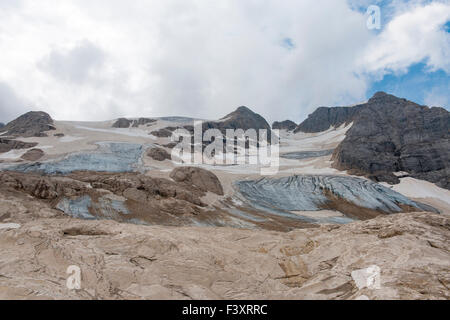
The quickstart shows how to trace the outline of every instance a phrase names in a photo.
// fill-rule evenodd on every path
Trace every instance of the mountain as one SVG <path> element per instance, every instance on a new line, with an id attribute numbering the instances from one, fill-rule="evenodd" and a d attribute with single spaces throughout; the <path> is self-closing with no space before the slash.
<path id="1" fill-rule="evenodd" d="M 53 119 L 45 112 L 28 112 L 7 124 L 2 130 L 6 130 L 8 132 L 4 135 L 12 136 L 31 137 L 44 137 L 48 135 L 44 131 L 55 130 L 53 123 Z"/>
<path id="2" fill-rule="evenodd" d="M 384 93 L 379 91 L 365 104 L 350 108 L 334 109 L 332 113 L 341 115 L 340 120 L 334 124 L 353 122 L 353 126 L 348 131 L 344 140 L 335 151 L 332 158 L 334 167 L 341 170 L 348 170 L 352 173 L 366 175 L 376 181 L 383 181 L 391 183 L 398 183 L 400 179 L 393 173 L 400 172 L 406 172 L 412 177 L 429 181 L 435 183 L 443 188 L 450 189 L 450 136 L 449 132 L 450 116 L 448 111 L 442 108 L 421 106 L 413 102 Z M 323 129 L 326 127 L 317 123 L 317 126 L 304 126 L 314 130 Z M 312 119 L 309 123 L 315 123 Z M 310 118 L 315 119 L 316 115 Z"/>
<path id="3" fill-rule="evenodd" d="M 226 129 L 242 129 L 245 131 L 249 129 L 255 129 L 259 137 L 259 130 L 263 129 L 267 130 L 268 141 L 271 141 L 271 128 L 267 121 L 260 115 L 254 112 L 245 106 L 241 106 L 235 110 L 235 111 L 216 121 L 207 121 L 202 123 L 202 131 L 204 132 L 209 129 L 218 129 L 226 137 Z M 150 133 L 157 137 L 170 137 L 175 130 L 179 128 L 184 128 L 192 133 L 194 132 L 194 128 L 192 124 L 177 126 L 166 127 Z"/>
<path id="4" fill-rule="evenodd" d="M 4 127 L 5 125 L 5 124 L 0 122 L 0 129 Z"/>
<path id="5" fill-rule="evenodd" d="M 140 125 L 144 125 L 156 122 L 158 120 L 146 118 L 141 118 L 133 120 L 131 120 L 124 118 L 120 118 L 116 120 L 112 126 L 114 128 L 128 128 L 131 126 L 135 128 L 139 127 Z"/>
<path id="6" fill-rule="evenodd" d="M 272 125 L 272 129 L 284 130 L 291 131 L 295 130 L 297 128 L 297 124 L 294 122 L 290 120 L 284 120 L 286 121 L 278 122 L 274 122 Z"/>
<path id="7" fill-rule="evenodd" d="M 344 124 L 348 125 L 352 122 L 358 113 L 363 107 L 363 104 L 358 106 L 350 107 L 320 107 L 295 129 L 295 133 L 301 132 L 310 133 L 315 133 L 322 132 L 327 130 L 331 127 L 339 127 Z"/>
<path id="8" fill-rule="evenodd" d="M 213 128 L 214 129 L 219 129 L 222 133 L 226 134 L 226 129 L 241 129 L 245 130 L 252 129 L 258 130 L 262 129 L 266 129 L 270 135 L 271 128 L 267 121 L 260 115 L 254 112 L 245 106 L 241 106 L 233 112 L 229 114 L 217 121 L 212 121 L 204 123 L 203 128 L 204 130 Z"/>

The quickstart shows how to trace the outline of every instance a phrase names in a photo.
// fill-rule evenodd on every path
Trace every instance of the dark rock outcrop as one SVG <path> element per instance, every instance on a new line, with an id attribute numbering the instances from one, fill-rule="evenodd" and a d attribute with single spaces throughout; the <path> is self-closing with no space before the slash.
<path id="1" fill-rule="evenodd" d="M 359 106 L 353 111 L 345 113 L 352 114 L 354 125 L 347 133 L 344 141 L 338 146 L 333 155 L 334 167 L 343 170 L 349 170 L 356 174 L 366 175 L 376 181 L 385 181 L 391 183 L 398 183 L 398 178 L 392 173 L 401 171 L 407 172 L 413 177 L 426 180 L 445 188 L 450 189 L 450 135 L 449 131 L 450 119 L 450 113 L 442 108 L 421 106 L 413 102 L 380 92 L 376 94 L 366 104 Z"/>
<path id="2" fill-rule="evenodd" d="M 284 120 L 286 121 L 278 122 L 274 122 L 272 125 L 272 129 L 284 130 L 291 131 L 295 130 L 297 128 L 297 124 L 294 122 L 290 120 Z"/>
<path id="3" fill-rule="evenodd" d="M 162 161 L 169 160 L 171 159 L 171 155 L 164 149 L 160 148 L 152 148 L 147 152 L 147 156 L 157 161 Z"/>
<path id="4" fill-rule="evenodd" d="M 149 125 L 158 121 L 154 119 L 144 118 L 140 118 L 137 120 L 133 120 L 132 128 L 133 127 L 138 127 L 142 125 Z"/>
<path id="5" fill-rule="evenodd" d="M 116 120 L 116 122 L 111 126 L 114 128 L 129 128 L 131 125 L 133 121 L 125 118 L 120 118 Z"/>
<path id="6" fill-rule="evenodd" d="M 148 125 L 157 121 L 158 120 L 146 118 L 140 118 L 136 120 L 131 120 L 124 118 L 118 118 L 112 126 L 114 128 L 130 128 L 130 126 L 134 128 L 136 128 L 142 125 Z"/>
<path id="7" fill-rule="evenodd" d="M 43 150 L 39 149 L 32 149 L 28 151 L 23 155 L 22 155 L 21 159 L 28 161 L 36 161 L 42 158 L 45 154 Z"/>
<path id="8" fill-rule="evenodd" d="M 0 138 L 0 153 L 4 153 L 14 149 L 25 149 L 32 148 L 38 145 L 36 144 L 38 143 L 30 143 L 14 140 Z"/>
<path id="9" fill-rule="evenodd" d="M 171 137 L 174 131 L 178 129 L 177 127 L 168 127 L 155 131 L 151 132 L 150 134 L 157 137 L 162 138 L 167 138 Z M 180 129 L 182 129 L 181 127 Z"/>
<path id="10" fill-rule="evenodd" d="M 227 115 L 218 121 L 212 121 L 203 123 L 203 131 L 210 129 L 218 129 L 225 135 L 227 129 L 242 129 L 245 131 L 249 129 L 255 129 L 258 133 L 258 130 L 262 129 L 266 129 L 270 141 L 271 128 L 265 119 L 260 115 L 254 112 L 245 106 L 241 106 L 235 111 Z"/>
<path id="11" fill-rule="evenodd" d="M 6 125 L 4 123 L 0 122 L 0 129 L 4 127 Z"/>
<path id="12" fill-rule="evenodd" d="M 219 180 L 216 175 L 211 172 L 204 169 L 193 167 L 178 167 L 173 170 L 170 176 L 174 181 L 194 186 L 205 192 L 211 192 L 220 195 L 224 195 L 223 188 Z"/>
<path id="13" fill-rule="evenodd" d="M 7 131 L 6 135 L 10 136 L 33 137 L 47 137 L 46 131 L 55 130 L 53 123 L 53 119 L 45 112 L 28 112 L 7 124 L 2 130 Z"/>
<path id="14" fill-rule="evenodd" d="M 314 112 L 303 122 L 296 128 L 294 132 L 316 133 L 328 130 L 332 127 L 339 127 L 344 124 L 347 125 L 351 123 L 355 118 L 360 110 L 362 109 L 363 105 L 351 107 L 334 107 L 330 108 L 326 107 L 320 107 Z"/>

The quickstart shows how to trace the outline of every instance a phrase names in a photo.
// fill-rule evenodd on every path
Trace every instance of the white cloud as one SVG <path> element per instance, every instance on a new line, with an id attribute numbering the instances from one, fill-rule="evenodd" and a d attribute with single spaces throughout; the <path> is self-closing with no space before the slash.
<path id="1" fill-rule="evenodd" d="M 429 106 L 433 106 L 442 107 L 449 109 L 450 107 L 450 83 L 446 83 L 448 84 L 443 86 L 433 88 L 428 92 L 426 93 L 425 98 L 425 104 Z"/>
<path id="2" fill-rule="evenodd" d="M 379 72 L 382 74 L 390 72 L 406 72 L 409 65 L 425 61 L 431 72 L 441 69 L 450 74 L 450 35 L 442 28 L 445 23 L 450 20 L 450 3 L 435 2 L 427 5 L 413 7 L 391 20 L 383 31 L 379 36 L 368 48 L 366 54 L 362 58 L 360 62 L 363 68 L 370 72 Z"/>
<path id="3" fill-rule="evenodd" d="M 23 100 L 31 101 L 34 109 L 43 109 L 57 119 L 97 120 L 126 116 L 188 115 L 215 119 L 242 105 L 247 105 L 271 120 L 291 119 L 299 121 L 320 105 L 348 104 L 365 99 L 368 82 L 367 71 L 378 72 L 387 68 L 403 68 L 423 55 L 430 56 L 430 66 L 440 66 L 448 53 L 439 44 L 441 33 L 428 27 L 435 16 L 420 27 L 392 20 L 387 29 L 378 36 L 366 29 L 366 18 L 362 12 L 352 10 L 346 0 L 259 1 L 253 0 L 208 1 L 202 0 L 135 0 L 126 2 L 121 0 L 68 0 L 64 1 L 44 0 L 22 0 L 0 10 L 1 21 L 0 28 L 0 82 L 6 83 Z M 417 38 L 403 40 L 404 35 L 414 36 L 404 29 L 412 26 L 428 38 L 417 48 L 409 49 Z M 420 24 L 435 13 L 442 18 L 442 12 L 422 6 L 418 12 L 405 10 L 415 18 L 421 18 Z M 369 55 L 364 54 L 373 41 L 372 49 Z M 290 39 L 288 48 L 285 39 Z"/>

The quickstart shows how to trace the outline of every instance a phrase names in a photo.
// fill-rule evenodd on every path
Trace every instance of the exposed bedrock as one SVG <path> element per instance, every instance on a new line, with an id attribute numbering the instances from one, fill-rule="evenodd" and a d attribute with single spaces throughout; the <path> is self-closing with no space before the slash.
<path id="1" fill-rule="evenodd" d="M 29 143 L 15 140 L 7 139 L 0 138 L 0 153 L 3 153 L 18 149 L 28 149 L 37 146 L 37 143 Z"/>
<path id="2" fill-rule="evenodd" d="M 171 159 L 171 155 L 164 149 L 155 147 L 157 148 L 152 148 L 147 151 L 147 156 L 157 161 L 162 161 L 169 160 Z"/>
<path id="3" fill-rule="evenodd" d="M 211 172 L 204 169 L 193 167 L 178 167 L 173 170 L 170 176 L 173 180 L 177 182 L 184 183 L 195 186 L 204 192 L 210 192 L 214 193 L 218 195 L 224 195 L 223 188 L 219 180 L 216 175 Z"/>
<path id="4" fill-rule="evenodd" d="M 158 120 L 146 118 L 141 118 L 133 120 L 131 120 L 124 118 L 120 118 L 116 120 L 112 126 L 114 128 L 130 128 L 130 126 L 134 128 L 136 128 L 142 125 L 147 125 L 155 122 Z"/>
<path id="5" fill-rule="evenodd" d="M 330 108 L 326 107 L 320 107 L 314 112 L 303 122 L 295 129 L 295 133 L 301 132 L 310 133 L 315 133 L 322 132 L 327 130 L 331 127 L 339 127 L 344 124 L 348 125 L 353 121 L 360 110 L 361 110 L 362 106 L 357 106 L 353 107 L 334 107 Z"/>
<path id="6" fill-rule="evenodd" d="M 42 158 L 45 154 L 43 150 L 39 149 L 31 149 L 21 156 L 21 159 L 28 161 L 36 161 Z"/>
<path id="7" fill-rule="evenodd" d="M 434 209 L 413 201 L 398 193 L 386 187 L 368 180 L 358 178 L 341 176 L 293 176 L 277 179 L 264 179 L 252 181 L 237 181 L 236 185 L 239 192 L 251 206 L 275 214 L 302 214 L 298 211 L 309 211 L 332 210 L 339 211 L 351 218 L 364 220 L 382 214 L 395 213 L 409 211 L 429 211 Z"/>
<path id="8" fill-rule="evenodd" d="M 120 118 L 115 121 L 115 123 L 111 126 L 114 128 L 129 128 L 132 122 L 132 121 L 125 118 Z"/>
<path id="9" fill-rule="evenodd" d="M 0 184 L 3 189 L 22 192 L 49 203 L 54 207 L 73 217 L 85 219 L 111 219 L 123 222 L 174 225 L 189 225 L 196 221 L 213 221 L 215 217 L 209 217 L 203 209 L 207 206 L 201 199 L 207 193 L 201 188 L 187 180 L 180 183 L 161 178 L 154 178 L 138 173 L 115 173 L 83 172 L 73 173 L 67 176 L 44 176 L 37 174 L 27 174 L 16 172 L 0 172 Z"/>
<path id="10" fill-rule="evenodd" d="M 430 108 L 416 104 L 410 101 L 382 93 L 378 93 L 361 109 L 351 129 L 347 132 L 345 140 L 338 147 L 333 155 L 334 167 L 343 170 L 350 170 L 354 173 L 366 175 L 376 181 L 385 181 L 391 183 L 399 183 L 398 178 L 392 173 L 399 172 L 408 172 L 412 177 L 432 182 L 444 188 L 450 189 L 450 113 L 442 108 Z"/>
<path id="11" fill-rule="evenodd" d="M 297 128 L 297 124 L 294 122 L 290 120 L 287 120 L 279 122 L 274 122 L 272 125 L 272 129 L 284 130 L 291 131 L 295 130 Z"/>
<path id="12" fill-rule="evenodd" d="M 47 136 L 46 131 L 55 130 L 53 123 L 53 119 L 45 112 L 28 112 L 7 124 L 6 126 L 2 128 L 2 131 L 7 131 L 6 135 L 11 136 L 34 137 L 43 137 Z"/>

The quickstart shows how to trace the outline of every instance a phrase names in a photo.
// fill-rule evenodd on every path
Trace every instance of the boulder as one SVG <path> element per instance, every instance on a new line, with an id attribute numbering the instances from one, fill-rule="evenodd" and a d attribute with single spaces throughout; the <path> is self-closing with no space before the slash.
<path id="1" fill-rule="evenodd" d="M 45 154 L 43 150 L 39 149 L 32 149 L 28 151 L 23 155 L 22 155 L 21 159 L 28 161 L 36 161 L 42 158 Z"/>
<path id="2" fill-rule="evenodd" d="M 125 118 L 120 118 L 116 120 L 116 122 L 111 126 L 114 128 L 129 128 L 133 121 L 129 120 Z"/>
<path id="3" fill-rule="evenodd" d="M 211 172 L 204 169 L 193 167 L 178 167 L 173 170 L 170 176 L 174 181 L 178 182 L 182 182 L 191 185 L 195 186 L 201 190 L 205 192 L 210 192 L 214 193 L 218 195 L 224 195 L 223 188 L 219 180 L 216 175 Z"/>
<path id="4" fill-rule="evenodd" d="M 152 148 L 147 152 L 147 156 L 157 161 L 162 161 L 169 160 L 171 159 L 171 155 L 164 149 L 160 148 Z"/>

